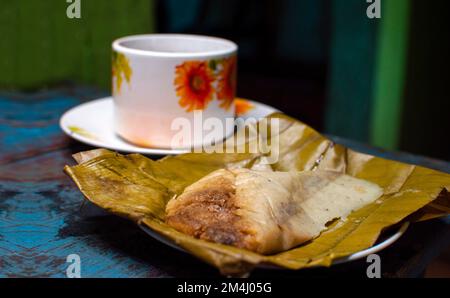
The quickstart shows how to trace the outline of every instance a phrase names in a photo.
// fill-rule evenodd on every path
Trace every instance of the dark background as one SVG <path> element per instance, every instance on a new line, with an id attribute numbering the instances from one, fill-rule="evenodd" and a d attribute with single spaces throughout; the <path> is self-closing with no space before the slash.
<path id="1" fill-rule="evenodd" d="M 382 0 L 382 19 L 370 19 L 365 15 L 368 4 L 365 0 L 182 0 L 81 0 L 82 19 L 67 19 L 65 12 L 68 4 L 61 0 L 22 0 L 14 1 L 0 0 L 0 92 L 34 93 L 67 85 L 89 86 L 110 92 L 110 43 L 117 37 L 140 33 L 192 33 L 219 36 L 234 40 L 239 46 L 238 96 L 254 99 L 274 106 L 323 132 L 337 135 L 389 149 L 405 151 L 450 160 L 449 81 L 449 0 Z"/>

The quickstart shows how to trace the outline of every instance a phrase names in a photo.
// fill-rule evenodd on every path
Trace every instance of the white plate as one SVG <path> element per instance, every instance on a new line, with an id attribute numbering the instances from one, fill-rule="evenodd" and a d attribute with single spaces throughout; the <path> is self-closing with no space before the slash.
<path id="1" fill-rule="evenodd" d="M 105 148 L 122 152 L 128 152 L 155 155 L 174 155 L 188 152 L 182 149 L 176 150 L 169 149 L 151 148 L 140 147 L 127 142 L 115 134 L 113 127 L 113 100 L 111 96 L 105 98 L 97 99 L 77 106 L 64 113 L 60 120 L 60 127 L 67 135 L 79 141 L 93 146 Z M 279 110 L 264 104 L 253 101 L 248 101 L 253 107 L 245 114 L 239 116 L 244 119 L 249 118 L 259 119 Z"/>
<path id="2" fill-rule="evenodd" d="M 405 222 L 396 230 L 390 231 L 387 237 L 383 240 L 377 243 L 373 246 L 364 250 L 355 253 L 348 256 L 337 259 L 333 261 L 333 265 L 338 264 L 345 263 L 357 260 L 378 252 L 386 248 L 391 245 L 401 237 L 406 231 L 409 226 L 409 222 Z M 188 253 L 188 252 L 169 239 L 159 234 L 148 227 L 144 225 L 140 224 L 139 227 L 145 232 L 152 237 L 161 242 L 171 247 L 183 252 Z M 275 265 L 261 263 L 257 268 L 268 269 L 285 269 Z"/>

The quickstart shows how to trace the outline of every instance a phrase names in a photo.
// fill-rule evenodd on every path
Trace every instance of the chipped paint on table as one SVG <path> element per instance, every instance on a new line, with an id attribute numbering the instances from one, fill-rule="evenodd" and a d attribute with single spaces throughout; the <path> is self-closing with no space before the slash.
<path id="1" fill-rule="evenodd" d="M 183 275 L 183 271 L 170 262 L 159 265 L 163 259 L 177 260 L 183 258 L 182 254 L 168 251 L 165 246 L 151 239 L 132 224 L 120 218 L 107 214 L 90 204 L 83 204 L 83 197 L 71 181 L 62 171 L 64 164 L 73 164 L 71 154 L 89 148 L 67 138 L 60 130 L 58 124 L 59 118 L 64 111 L 80 103 L 81 95 L 70 96 L 65 92 L 54 92 L 44 96 L 16 96 L 12 98 L 0 94 L 0 277 L 65 277 L 67 268 L 66 257 L 70 254 L 78 254 L 81 259 L 81 277 L 153 277 L 171 276 L 175 273 Z M 185 262 L 186 266 L 198 266 L 197 261 Z"/>

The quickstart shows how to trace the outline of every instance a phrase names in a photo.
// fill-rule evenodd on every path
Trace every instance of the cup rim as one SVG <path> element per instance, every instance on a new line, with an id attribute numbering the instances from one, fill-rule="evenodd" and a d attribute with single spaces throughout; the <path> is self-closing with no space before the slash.
<path id="1" fill-rule="evenodd" d="M 127 36 L 114 40 L 112 46 L 115 51 L 119 52 L 145 56 L 156 57 L 188 58 L 211 56 L 217 56 L 228 55 L 236 52 L 238 48 L 237 44 L 229 40 L 222 38 L 202 35 L 184 34 L 142 34 L 138 35 Z M 145 40 L 147 39 L 178 39 L 212 41 L 219 42 L 224 45 L 224 49 L 201 51 L 203 52 L 173 52 L 155 51 L 138 49 L 125 46 L 122 44 L 125 42 L 140 40 Z"/>

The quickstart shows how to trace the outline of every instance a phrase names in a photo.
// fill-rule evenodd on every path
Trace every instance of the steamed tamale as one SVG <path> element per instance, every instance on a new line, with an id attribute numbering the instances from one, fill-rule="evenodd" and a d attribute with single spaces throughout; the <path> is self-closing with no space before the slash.
<path id="1" fill-rule="evenodd" d="M 166 208 L 166 222 L 177 230 L 204 240 L 231 245 L 264 254 L 269 254 L 287 250 L 318 236 L 333 219 L 346 217 L 349 213 L 379 198 L 382 194 L 382 189 L 373 183 L 336 172 L 329 171 L 279 172 L 243 169 L 221 169 L 213 172 L 186 188 L 181 195 L 170 200 Z"/>

